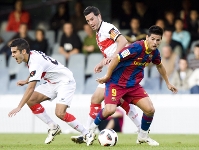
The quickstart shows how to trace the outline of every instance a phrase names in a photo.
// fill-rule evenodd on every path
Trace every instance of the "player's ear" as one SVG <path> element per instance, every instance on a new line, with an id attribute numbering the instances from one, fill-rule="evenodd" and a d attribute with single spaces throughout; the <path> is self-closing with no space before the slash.
<path id="1" fill-rule="evenodd" d="M 149 36 L 147 34 L 146 36 L 146 40 L 148 40 Z"/>
<path id="2" fill-rule="evenodd" d="M 22 54 L 26 54 L 26 49 L 23 49 L 22 52 Z"/>

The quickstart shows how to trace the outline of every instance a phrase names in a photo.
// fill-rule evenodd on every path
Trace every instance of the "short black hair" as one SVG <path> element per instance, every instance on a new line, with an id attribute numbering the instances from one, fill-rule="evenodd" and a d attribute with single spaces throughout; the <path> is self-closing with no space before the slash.
<path id="1" fill-rule="evenodd" d="M 199 44 L 197 44 L 193 47 L 198 47 L 199 49 Z"/>
<path id="2" fill-rule="evenodd" d="M 23 50 L 25 49 L 27 51 L 25 52 L 29 54 L 30 52 L 30 47 L 28 43 L 25 39 L 19 38 L 12 40 L 11 45 L 10 43 L 9 47 L 17 47 L 17 51 L 18 49 L 21 53 L 22 51 Z"/>
<path id="3" fill-rule="evenodd" d="M 99 16 L 97 15 L 101 14 L 98 8 L 93 6 L 88 6 L 84 11 L 83 13 L 85 17 L 86 16 L 91 13 L 92 13 L 96 16 Z"/>
<path id="4" fill-rule="evenodd" d="M 162 38 L 163 33 L 163 29 L 161 27 L 154 25 L 150 27 L 148 31 L 148 36 L 151 36 L 151 34 L 160 35 Z"/>
<path id="5" fill-rule="evenodd" d="M 45 35 L 45 31 L 43 29 L 39 28 L 37 30 L 36 28 L 36 32 L 40 31 L 44 37 Z"/>

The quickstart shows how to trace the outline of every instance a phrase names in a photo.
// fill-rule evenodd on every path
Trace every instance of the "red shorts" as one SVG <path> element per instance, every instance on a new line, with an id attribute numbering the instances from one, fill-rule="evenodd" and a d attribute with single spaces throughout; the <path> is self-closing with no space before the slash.
<path id="1" fill-rule="evenodd" d="M 122 98 L 127 102 L 130 104 L 130 103 L 135 104 L 141 99 L 148 96 L 147 92 L 144 90 L 142 86 L 138 85 L 137 85 L 133 87 L 128 87 L 124 88 L 115 84 L 111 84 L 113 83 L 109 84 L 106 84 L 105 93 L 105 101 L 104 99 L 105 104 L 114 104 L 116 105 L 120 103 L 120 99 Z"/>

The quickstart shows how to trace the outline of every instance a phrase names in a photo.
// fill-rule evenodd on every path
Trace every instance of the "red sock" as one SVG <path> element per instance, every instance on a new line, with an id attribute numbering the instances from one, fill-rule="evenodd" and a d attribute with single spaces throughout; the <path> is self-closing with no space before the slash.
<path id="1" fill-rule="evenodd" d="M 34 114 L 37 114 L 45 112 L 44 111 L 44 107 L 40 104 L 36 104 L 30 107 L 30 108 Z"/>
<path id="2" fill-rule="evenodd" d="M 101 104 L 92 104 L 91 102 L 90 109 L 90 114 L 89 112 L 90 118 L 91 116 L 94 120 L 99 112 L 100 112 L 101 108 Z"/>
<path id="3" fill-rule="evenodd" d="M 126 112 L 127 115 L 130 109 L 130 106 L 129 105 L 126 101 L 122 101 L 124 102 L 120 105 Z"/>
<path id="4" fill-rule="evenodd" d="M 66 122 L 71 122 L 75 120 L 76 118 L 71 114 L 66 112 L 66 113 L 63 120 Z"/>

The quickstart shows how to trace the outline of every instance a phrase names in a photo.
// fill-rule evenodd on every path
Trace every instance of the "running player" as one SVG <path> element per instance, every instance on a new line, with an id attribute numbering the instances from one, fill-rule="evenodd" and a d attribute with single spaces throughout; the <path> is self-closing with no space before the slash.
<path id="1" fill-rule="evenodd" d="M 9 113 L 8 116 L 11 117 L 15 115 L 19 112 L 26 103 L 32 111 L 32 113 L 42 120 L 45 123 L 49 126 L 48 136 L 45 141 L 46 144 L 50 144 L 56 135 L 60 134 L 61 130 L 59 125 L 54 122 L 47 114 L 44 108 L 40 103 L 47 100 L 52 100 L 56 98 L 56 106 L 55 113 L 57 117 L 66 122 L 70 126 L 83 134 L 85 140 L 87 144 L 92 144 L 93 141 L 90 140 L 92 136 L 88 134 L 88 130 L 83 127 L 72 114 L 65 112 L 70 105 L 76 88 L 76 83 L 70 70 L 57 61 L 50 57 L 45 55 L 45 53 L 38 51 L 34 50 L 30 51 L 29 45 L 26 40 L 22 39 L 23 38 L 19 38 L 12 41 L 10 45 L 13 59 L 14 57 L 17 63 L 19 64 L 23 62 L 27 63 L 29 69 L 30 75 L 27 80 L 17 82 L 18 85 L 22 86 L 28 83 L 28 86 L 18 106 Z M 48 82 L 42 84 L 35 88 L 37 81 L 41 80 L 42 77 Z"/>
<path id="2" fill-rule="evenodd" d="M 152 122 L 155 111 L 155 109 L 148 95 L 145 90 L 141 87 L 139 83 L 143 79 L 144 69 L 151 62 L 155 64 L 158 70 L 162 77 L 165 81 L 167 85 L 168 89 L 175 93 L 178 91 L 173 85 L 171 85 L 166 74 L 166 71 L 164 67 L 161 63 L 161 59 L 160 54 L 157 48 L 161 42 L 163 31 L 160 27 L 156 26 L 149 27 L 149 32 L 147 36 L 145 41 L 138 41 L 122 49 L 118 54 L 118 55 L 113 58 L 108 67 L 107 74 L 103 77 L 96 80 L 100 83 L 106 83 L 105 98 L 105 108 L 100 111 L 97 116 L 90 128 L 90 133 L 93 133 L 100 123 L 102 121 L 114 113 L 117 107 L 117 103 L 122 98 L 129 103 L 132 103 L 138 106 L 143 112 L 141 123 L 141 128 L 138 134 L 137 141 L 135 141 L 139 144 L 143 143 L 147 143 L 152 146 L 157 146 L 160 144 L 149 137 L 148 134 L 149 128 Z"/>
<path id="3" fill-rule="evenodd" d="M 104 58 L 99 64 L 98 63 L 94 69 L 95 73 L 98 73 L 102 71 L 103 66 L 109 64 L 109 63 L 115 55 L 116 56 L 119 51 L 128 43 L 124 36 L 123 36 L 115 26 L 109 23 L 102 21 L 101 15 L 99 9 L 93 6 L 89 6 L 83 11 L 84 15 L 87 22 L 94 31 L 96 31 L 96 40 L 99 47 L 101 51 L 104 56 Z M 93 122 L 96 117 L 96 116 L 101 109 L 101 102 L 104 100 L 105 84 L 99 84 L 91 98 L 90 112 L 88 118 L 86 128 L 89 128 L 90 126 Z M 129 117 L 135 124 L 137 126 L 138 130 L 140 129 L 141 121 L 136 110 L 133 105 L 130 105 L 124 101 L 125 102 L 122 102 L 121 106 L 126 112 L 126 113 Z M 82 143 L 83 141 L 83 137 L 81 136 L 73 136 L 72 135 L 71 140 L 77 143 Z"/>

